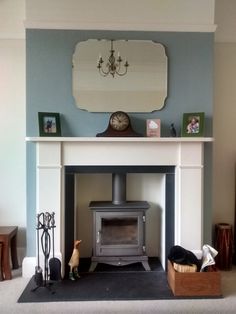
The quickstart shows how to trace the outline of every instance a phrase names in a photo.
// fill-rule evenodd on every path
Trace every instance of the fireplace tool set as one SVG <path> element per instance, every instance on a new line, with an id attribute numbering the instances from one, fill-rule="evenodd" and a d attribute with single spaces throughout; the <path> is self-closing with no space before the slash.
<path id="1" fill-rule="evenodd" d="M 53 211 L 51 214 L 48 212 L 43 212 L 37 215 L 37 222 L 36 226 L 37 234 L 37 264 L 35 268 L 35 273 L 34 278 L 36 286 L 32 291 L 36 291 L 40 287 L 45 287 L 50 289 L 51 284 L 53 283 L 48 280 L 55 281 L 61 280 L 61 263 L 59 259 L 55 257 L 54 240 L 54 230 L 56 226 L 55 223 L 55 214 Z M 40 244 L 43 253 L 44 259 L 44 272 L 40 265 L 40 251 L 39 253 Z M 51 248 L 51 241 L 52 243 L 52 258 L 49 260 Z M 41 232 L 41 237 L 39 236 Z"/>

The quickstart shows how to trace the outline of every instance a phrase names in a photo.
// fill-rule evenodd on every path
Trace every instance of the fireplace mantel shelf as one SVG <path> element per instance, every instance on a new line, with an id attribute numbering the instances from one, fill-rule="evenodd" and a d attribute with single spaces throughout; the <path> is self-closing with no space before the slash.
<path id="1" fill-rule="evenodd" d="M 26 141 L 29 142 L 154 142 L 152 143 L 159 142 L 179 142 L 177 143 L 184 142 L 213 142 L 213 138 L 211 137 L 158 137 L 105 137 L 26 137 Z"/>

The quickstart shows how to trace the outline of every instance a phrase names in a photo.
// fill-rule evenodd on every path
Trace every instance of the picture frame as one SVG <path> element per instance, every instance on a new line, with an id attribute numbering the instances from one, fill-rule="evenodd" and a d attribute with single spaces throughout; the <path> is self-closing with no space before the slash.
<path id="1" fill-rule="evenodd" d="M 146 136 L 149 137 L 160 137 L 161 135 L 161 120 L 159 119 L 147 119 L 146 122 Z"/>
<path id="2" fill-rule="evenodd" d="M 59 113 L 51 112 L 38 112 L 39 132 L 40 136 L 50 137 L 54 136 L 57 137 L 61 136 L 61 130 L 60 115 Z"/>
<path id="3" fill-rule="evenodd" d="M 200 137 L 204 136 L 205 115 L 204 113 L 205 112 L 193 112 L 189 113 L 185 113 L 183 114 L 183 118 L 181 132 L 181 136 L 184 137 Z"/>

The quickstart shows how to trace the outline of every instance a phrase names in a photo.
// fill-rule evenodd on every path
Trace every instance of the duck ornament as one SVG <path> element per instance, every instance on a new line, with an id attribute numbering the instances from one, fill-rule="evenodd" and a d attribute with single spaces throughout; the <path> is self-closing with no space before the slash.
<path id="1" fill-rule="evenodd" d="M 78 271 L 79 262 L 80 256 L 79 249 L 80 243 L 83 241 L 81 240 L 76 240 L 74 243 L 74 248 L 72 254 L 72 255 L 68 264 L 70 266 L 69 279 L 71 280 L 75 280 L 76 278 L 80 278 Z"/>

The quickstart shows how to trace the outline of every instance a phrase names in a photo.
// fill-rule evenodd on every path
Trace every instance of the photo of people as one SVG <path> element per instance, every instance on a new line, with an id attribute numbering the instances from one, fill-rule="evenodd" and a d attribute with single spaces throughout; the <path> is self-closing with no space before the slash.
<path id="1" fill-rule="evenodd" d="M 198 116 L 192 116 L 190 117 L 189 118 L 189 119 L 186 131 L 187 131 L 188 134 L 195 134 L 199 133 L 199 129 L 200 117 Z"/>
<path id="2" fill-rule="evenodd" d="M 205 112 L 191 112 L 189 113 L 185 113 L 183 114 L 183 118 L 181 132 L 181 136 L 186 137 L 200 137 L 204 136 Z"/>
<path id="3" fill-rule="evenodd" d="M 56 131 L 56 121 L 55 117 L 50 117 L 45 116 L 44 119 L 44 129 L 45 133 L 56 133 L 57 129 Z"/>

